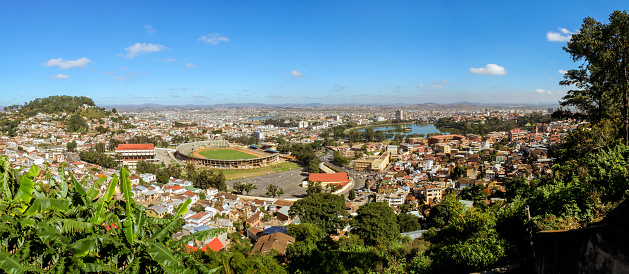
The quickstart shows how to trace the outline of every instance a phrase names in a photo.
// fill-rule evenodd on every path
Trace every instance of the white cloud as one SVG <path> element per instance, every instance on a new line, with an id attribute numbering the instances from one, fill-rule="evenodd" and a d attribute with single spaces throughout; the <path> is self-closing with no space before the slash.
<path id="1" fill-rule="evenodd" d="M 126 77 L 118 76 L 114 76 L 114 77 L 115 80 L 119 80 L 127 82 L 131 81 L 131 79 L 129 79 Z"/>
<path id="2" fill-rule="evenodd" d="M 186 66 L 188 68 L 197 68 L 197 66 L 191 63 L 187 63 Z"/>
<path id="3" fill-rule="evenodd" d="M 422 84 L 418 84 L 417 87 L 423 87 L 426 85 Z"/>
<path id="4" fill-rule="evenodd" d="M 55 76 L 51 76 L 50 79 L 66 79 L 70 78 L 70 75 L 58 74 Z"/>
<path id="5" fill-rule="evenodd" d="M 431 87 L 436 88 L 443 88 L 443 85 L 434 85 Z"/>
<path id="6" fill-rule="evenodd" d="M 92 61 L 87 58 L 84 57 L 76 60 L 67 60 L 59 58 L 54 59 L 50 59 L 49 61 L 42 63 L 44 64 L 41 65 L 50 67 L 53 66 L 57 66 L 62 69 L 67 69 L 77 67 L 77 68 L 81 68 L 88 64 L 88 63 Z"/>
<path id="7" fill-rule="evenodd" d="M 163 62 L 174 62 L 178 60 L 174 58 L 165 58 L 167 59 L 163 59 Z"/>
<path id="8" fill-rule="evenodd" d="M 199 41 L 204 41 L 202 42 L 207 43 L 215 45 L 221 42 L 226 42 L 230 41 L 230 39 L 221 35 L 217 33 L 211 33 L 207 35 L 204 35 L 198 38 Z"/>
<path id="9" fill-rule="evenodd" d="M 148 25 L 146 25 L 144 26 L 147 31 L 148 34 L 152 36 L 156 31 L 155 30 L 152 26 Z"/>
<path id="10" fill-rule="evenodd" d="M 205 96 L 196 94 L 194 94 L 190 97 L 197 98 L 205 98 Z"/>
<path id="11" fill-rule="evenodd" d="M 471 68 L 469 69 L 471 73 L 474 73 L 488 75 L 506 75 L 507 73 L 504 67 L 500 66 L 496 64 L 488 64 L 483 68 Z"/>
<path id="12" fill-rule="evenodd" d="M 433 84 L 440 85 L 452 85 L 451 83 L 445 80 L 441 80 L 443 81 L 433 81 Z"/>
<path id="13" fill-rule="evenodd" d="M 539 89 L 535 89 L 533 92 L 537 94 L 551 95 L 553 93 L 549 90 Z"/>
<path id="14" fill-rule="evenodd" d="M 334 89 L 338 91 L 340 91 L 348 88 L 348 86 L 343 86 L 336 84 L 338 85 L 334 85 Z"/>
<path id="15" fill-rule="evenodd" d="M 284 95 L 280 95 L 270 94 L 272 95 L 268 95 L 267 98 L 284 99 L 296 98 L 294 96 Z"/>
<path id="16" fill-rule="evenodd" d="M 557 71 L 561 74 L 565 74 L 569 71 L 563 70 L 561 70 L 561 69 Z"/>
<path id="17" fill-rule="evenodd" d="M 120 55 L 120 54 L 117 56 L 123 56 L 127 58 L 133 58 L 139 55 L 147 53 L 166 51 L 168 48 L 162 45 L 157 44 L 145 43 L 137 43 L 135 44 L 130 46 L 124 49 L 128 52 L 127 53 L 126 55 Z"/>
<path id="18" fill-rule="evenodd" d="M 300 72 L 296 70 L 291 70 L 290 72 L 292 76 L 297 77 L 302 77 L 305 75 Z"/>
<path id="19" fill-rule="evenodd" d="M 575 34 L 564 28 L 557 28 L 559 29 L 561 33 L 557 32 L 549 31 L 546 35 L 547 41 L 556 42 L 568 42 L 571 38 L 572 34 Z"/>

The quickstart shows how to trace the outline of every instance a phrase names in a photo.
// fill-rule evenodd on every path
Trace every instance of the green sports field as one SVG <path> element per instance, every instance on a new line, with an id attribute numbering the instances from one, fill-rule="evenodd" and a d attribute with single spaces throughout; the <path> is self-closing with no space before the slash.
<path id="1" fill-rule="evenodd" d="M 259 158 L 256 156 L 239 151 L 230 149 L 211 149 L 209 150 L 198 151 L 200 155 L 209 159 L 228 160 L 233 160 L 250 159 Z"/>

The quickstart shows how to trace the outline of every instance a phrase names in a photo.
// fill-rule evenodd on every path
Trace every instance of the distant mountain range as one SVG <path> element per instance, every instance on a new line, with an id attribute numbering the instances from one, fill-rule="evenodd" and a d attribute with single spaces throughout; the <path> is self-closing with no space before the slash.
<path id="1" fill-rule="evenodd" d="M 523 107 L 527 106 L 546 107 L 558 107 L 558 104 L 537 104 L 515 103 L 481 103 L 464 101 L 462 102 L 458 102 L 445 104 L 435 103 L 411 104 L 358 104 L 323 104 L 319 103 L 299 104 L 273 104 L 251 103 L 234 103 L 224 104 L 202 105 L 189 104 L 185 105 L 167 105 L 155 104 L 125 105 L 104 105 L 100 106 L 108 109 L 115 108 L 119 111 L 136 111 L 159 110 L 174 110 L 197 109 L 233 108 L 245 108 L 268 107 L 318 107 L 351 106 L 389 106 L 402 107 L 407 106 L 430 107 L 444 107 L 448 108 L 455 107 L 463 107 L 467 106 L 472 107 Z"/>

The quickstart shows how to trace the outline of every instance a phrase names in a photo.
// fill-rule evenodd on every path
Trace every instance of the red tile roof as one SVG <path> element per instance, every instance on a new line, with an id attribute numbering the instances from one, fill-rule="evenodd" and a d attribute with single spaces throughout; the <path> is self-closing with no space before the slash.
<path id="1" fill-rule="evenodd" d="M 116 150 L 153 150 L 154 148 L 153 144 L 119 144 Z"/>
<path id="2" fill-rule="evenodd" d="M 200 249 L 207 252 L 208 250 L 208 248 L 213 250 L 213 251 L 217 252 L 223 248 L 224 246 L 221 241 L 220 241 L 217 236 L 217 238 L 216 238 L 202 248 Z"/>
<path id="3" fill-rule="evenodd" d="M 209 214 L 205 212 L 199 212 L 194 215 L 187 218 L 185 219 L 200 219 Z"/>
<path id="4" fill-rule="evenodd" d="M 348 173 L 329 173 L 331 174 L 325 173 L 310 173 L 309 176 L 309 180 L 315 182 L 320 181 L 324 183 L 329 182 L 342 182 L 347 181 L 349 180 Z"/>
<path id="5" fill-rule="evenodd" d="M 224 246 L 221 241 L 217 238 L 216 238 L 209 243 L 201 248 L 202 251 L 206 252 L 210 249 L 216 252 L 217 252 L 223 248 Z M 192 250 L 195 251 L 199 249 L 195 247 L 190 245 L 189 245 L 184 246 L 189 250 Z"/>

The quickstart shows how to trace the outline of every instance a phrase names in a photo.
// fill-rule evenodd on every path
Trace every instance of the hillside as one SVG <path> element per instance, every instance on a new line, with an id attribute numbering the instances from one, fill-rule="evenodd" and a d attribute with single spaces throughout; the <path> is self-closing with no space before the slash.
<path id="1" fill-rule="evenodd" d="M 44 98 L 37 98 L 19 107 L 18 113 L 30 117 L 37 115 L 38 113 L 51 114 L 67 113 L 68 114 L 81 114 L 90 118 L 101 118 L 110 114 L 110 113 L 103 108 L 97 107 L 92 99 L 84 96 L 71 96 L 63 95 L 59 96 L 55 95 Z"/>

